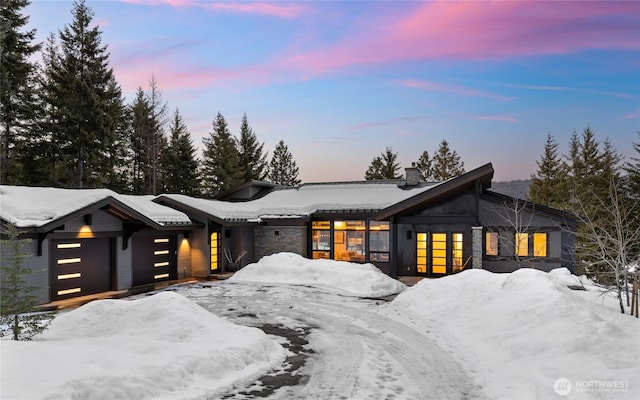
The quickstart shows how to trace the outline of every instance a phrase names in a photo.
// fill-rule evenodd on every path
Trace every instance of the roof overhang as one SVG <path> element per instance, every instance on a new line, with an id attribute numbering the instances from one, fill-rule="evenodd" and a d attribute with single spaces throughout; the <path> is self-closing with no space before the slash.
<path id="1" fill-rule="evenodd" d="M 481 195 L 481 199 L 497 204 L 509 204 L 516 200 L 519 207 L 524 207 L 533 212 L 545 214 L 553 218 L 562 220 L 565 225 L 576 226 L 580 224 L 580 221 L 579 217 L 572 213 L 565 211 L 542 205 L 522 199 L 517 198 L 504 194 L 491 191 L 486 191 Z"/>

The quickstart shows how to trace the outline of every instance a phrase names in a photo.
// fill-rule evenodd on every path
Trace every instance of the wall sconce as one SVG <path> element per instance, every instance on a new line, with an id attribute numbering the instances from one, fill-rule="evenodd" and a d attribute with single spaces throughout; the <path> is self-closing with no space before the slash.
<path id="1" fill-rule="evenodd" d="M 408 231 L 407 230 L 406 235 L 407 240 L 411 240 L 412 238 L 412 231 Z"/>
<path id="2" fill-rule="evenodd" d="M 277 230 L 274 232 L 277 237 L 279 235 L 279 231 Z"/>
<path id="3" fill-rule="evenodd" d="M 189 238 L 190 240 L 190 233 L 192 232 L 188 231 L 185 231 L 183 234 L 183 238 L 188 240 Z"/>
<path id="4" fill-rule="evenodd" d="M 88 226 L 92 225 L 92 214 L 85 214 L 83 218 L 84 218 L 84 224 Z"/>

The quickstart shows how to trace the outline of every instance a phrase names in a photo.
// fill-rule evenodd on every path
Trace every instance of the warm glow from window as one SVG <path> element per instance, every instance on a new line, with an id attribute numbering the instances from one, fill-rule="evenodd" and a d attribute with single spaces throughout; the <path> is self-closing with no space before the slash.
<path id="1" fill-rule="evenodd" d="M 56 294 L 60 296 L 64 295 L 76 293 L 80 293 L 81 292 L 81 288 L 72 288 L 74 289 L 59 290 Z"/>
<path id="2" fill-rule="evenodd" d="M 432 233 L 432 258 L 431 256 L 432 263 L 432 272 L 436 274 L 446 274 L 446 260 L 447 252 L 446 233 Z"/>
<path id="3" fill-rule="evenodd" d="M 499 255 L 498 254 L 498 241 L 499 237 L 497 232 L 487 232 L 486 235 L 486 246 L 485 251 L 486 255 L 495 256 Z"/>
<path id="4" fill-rule="evenodd" d="M 154 238 L 154 243 L 167 243 L 169 242 L 169 238 L 156 238 L 155 240 Z"/>
<path id="5" fill-rule="evenodd" d="M 372 231 L 388 231 L 389 229 L 389 222 L 385 221 L 370 221 L 369 224 L 369 229 Z"/>
<path id="6" fill-rule="evenodd" d="M 547 233 L 534 233 L 533 238 L 533 255 L 536 257 L 547 257 Z"/>
<path id="7" fill-rule="evenodd" d="M 64 249 L 79 248 L 81 247 L 81 243 L 61 243 L 56 245 L 57 249 Z"/>
<path id="8" fill-rule="evenodd" d="M 165 274 L 160 274 L 154 275 L 154 278 L 155 280 L 167 278 L 169 277 L 169 274 L 167 273 L 163 273 Z"/>
<path id="9" fill-rule="evenodd" d="M 330 221 L 312 221 L 312 229 L 330 229 Z"/>
<path id="10" fill-rule="evenodd" d="M 528 256 L 528 234 L 526 233 L 516 233 L 515 237 L 516 253 L 519 256 Z"/>
<path id="11" fill-rule="evenodd" d="M 427 233 L 417 233 L 417 273 L 427 273 Z"/>
<path id="12" fill-rule="evenodd" d="M 65 259 L 58 259 L 57 262 L 58 265 L 68 264 L 79 263 L 81 262 L 81 258 L 69 258 Z"/>
<path id="13" fill-rule="evenodd" d="M 218 270 L 219 266 L 218 251 L 219 246 L 218 243 L 218 232 L 212 232 L 210 236 L 210 271 L 214 271 Z"/>
<path id="14" fill-rule="evenodd" d="M 79 278 L 81 277 L 81 273 L 72 273 L 68 274 L 58 275 L 58 280 L 63 280 L 70 279 Z"/>
<path id="15" fill-rule="evenodd" d="M 154 255 L 167 255 L 169 254 L 169 250 L 156 250 L 155 252 L 154 250 Z"/>
<path id="16" fill-rule="evenodd" d="M 452 233 L 452 247 L 453 245 L 452 254 L 452 263 L 453 261 L 452 272 L 455 273 L 461 271 L 463 268 L 463 233 Z"/>

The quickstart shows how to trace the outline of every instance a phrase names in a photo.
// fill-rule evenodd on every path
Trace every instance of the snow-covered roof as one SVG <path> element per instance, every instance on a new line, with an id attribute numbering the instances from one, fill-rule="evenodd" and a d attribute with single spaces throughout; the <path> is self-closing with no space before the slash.
<path id="1" fill-rule="evenodd" d="M 377 211 L 416 195 L 424 192 L 438 185 L 437 183 L 423 184 L 413 187 L 401 187 L 395 182 L 356 182 L 321 184 L 306 184 L 300 187 L 276 190 L 259 199 L 247 202 L 233 203 L 223 201 L 194 198 L 182 195 L 161 195 L 158 200 L 167 199 L 173 204 L 181 204 L 222 220 L 237 220 L 258 221 L 262 219 L 289 218 L 305 218 L 316 212 L 361 211 Z"/>
<path id="2" fill-rule="evenodd" d="M 141 216 L 160 226 L 190 224 L 191 220 L 183 213 L 174 209 L 153 202 L 154 196 L 138 196 L 120 195 L 108 189 L 65 189 L 44 187 L 6 186 L 2 185 L 0 189 L 0 219 L 11 223 L 21 228 L 38 228 L 73 214 L 86 208 L 90 209 L 94 205 L 101 203 L 116 205 L 122 204 Z"/>

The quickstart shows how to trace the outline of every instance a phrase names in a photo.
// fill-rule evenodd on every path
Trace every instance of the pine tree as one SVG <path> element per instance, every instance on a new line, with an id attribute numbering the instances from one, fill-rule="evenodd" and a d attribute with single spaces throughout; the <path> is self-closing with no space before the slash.
<path id="1" fill-rule="evenodd" d="M 116 160 L 108 155 L 118 140 L 117 126 L 119 128 L 123 110 L 121 91 L 108 64 L 108 54 L 105 46 L 101 46 L 101 34 L 97 26 L 91 27 L 94 13 L 86 4 L 84 0 L 74 2 L 72 13 L 74 20 L 59 33 L 60 43 L 60 58 L 52 64 L 51 89 L 55 95 L 48 98 L 53 114 L 50 119 L 56 122 L 51 125 L 52 144 L 59 148 L 66 171 L 66 175 L 60 177 L 62 185 L 80 188 L 88 186 L 105 186 L 104 177 L 109 176 L 115 165 L 109 165 Z"/>
<path id="2" fill-rule="evenodd" d="M 22 31 L 29 21 L 29 17 L 22 15 L 22 11 L 30 2 L 26 0 L 5 0 L 0 3 L 0 154 L 0 184 L 16 184 L 23 183 L 20 160 L 21 156 L 20 144 L 31 129 L 31 124 L 34 119 L 35 107 L 34 89 L 33 84 L 37 66 L 29 59 L 42 45 L 32 43 L 35 38 L 35 29 L 27 31 Z"/>
<path id="3" fill-rule="evenodd" d="M 268 174 L 267 154 L 263 151 L 264 143 L 259 143 L 255 134 L 249 125 L 246 114 L 244 114 L 241 125 L 240 138 L 238 143 L 239 149 L 240 169 L 243 173 L 243 179 L 245 183 L 251 180 L 264 180 Z"/>
<path id="4" fill-rule="evenodd" d="M 11 331 L 13 340 L 29 340 L 35 335 L 45 330 L 53 315 L 46 313 L 33 313 L 37 304 L 37 298 L 33 293 L 38 289 L 26 282 L 26 277 L 31 273 L 31 269 L 24 267 L 24 261 L 29 255 L 22 250 L 24 246 L 29 243 L 30 239 L 19 239 L 19 233 L 16 227 L 9 223 L 5 227 L 8 237 L 7 244 L 8 256 L 2 258 L 0 272 L 2 290 L 0 294 L 0 324 L 7 325 Z"/>
<path id="5" fill-rule="evenodd" d="M 461 175 L 465 172 L 464 165 L 456 151 L 450 151 L 449 144 L 445 139 L 440 144 L 440 146 L 432 158 L 432 172 L 434 180 L 439 181 L 443 181 Z"/>
<path id="6" fill-rule="evenodd" d="M 532 202 L 543 205 L 553 207 L 561 207 L 565 200 L 566 196 L 566 192 L 565 188 L 567 168 L 565 162 L 558 156 L 558 145 L 552 135 L 548 134 L 544 148 L 544 153 L 540 160 L 536 161 L 539 169 L 531 177 L 531 184 L 529 190 L 529 198 Z"/>
<path id="7" fill-rule="evenodd" d="M 397 161 L 397 153 L 394 153 L 391 147 L 386 147 L 385 151 L 379 156 L 374 157 L 365 174 L 365 180 L 390 179 L 402 179 L 402 175 L 397 174 L 400 168 L 399 164 Z"/>
<path id="8" fill-rule="evenodd" d="M 202 187 L 203 191 L 206 195 L 211 196 L 218 192 L 227 190 L 242 183 L 242 172 L 239 168 L 239 153 L 235 138 L 231 135 L 226 122 L 221 113 L 218 113 L 213 122 L 213 130 L 210 134 L 210 138 L 203 138 L 203 143 L 205 147 L 203 151 L 202 174 Z"/>
<path id="9" fill-rule="evenodd" d="M 175 193 L 189 195 L 193 196 L 199 194 L 198 161 L 196 157 L 196 151 L 187 128 L 177 107 L 169 129 L 171 134 L 169 144 L 166 150 L 163 154 L 162 163 L 162 169 L 164 172 L 164 191 L 170 193 Z"/>
<path id="10" fill-rule="evenodd" d="M 148 153 L 150 157 L 148 161 L 151 167 L 151 171 L 148 177 L 147 185 L 151 188 L 150 193 L 155 195 L 158 191 L 161 177 L 165 171 L 161 171 L 160 159 L 167 146 L 167 139 L 165 135 L 164 130 L 167 120 L 167 105 L 162 98 L 162 94 L 159 88 L 158 83 L 152 74 L 149 84 L 149 89 L 147 96 L 150 113 L 149 117 L 150 129 L 150 141 L 148 144 L 150 147 Z"/>
<path id="11" fill-rule="evenodd" d="M 292 155 L 283 140 L 281 140 L 276 146 L 271 159 L 269 167 L 269 178 L 271 182 L 282 185 L 293 186 L 297 186 L 302 182 L 298 179 L 299 169 Z"/>
<path id="12" fill-rule="evenodd" d="M 420 179 L 423 181 L 427 181 L 432 179 L 432 162 L 430 158 L 427 149 L 420 156 L 416 165 L 420 173 Z"/>
<path id="13" fill-rule="evenodd" d="M 628 180 L 628 184 L 629 196 L 636 201 L 640 202 L 640 131 L 637 132 L 638 138 L 638 142 L 633 142 L 633 147 L 636 153 L 636 157 L 630 157 L 630 161 L 626 163 L 624 168 L 627 173 Z"/>

